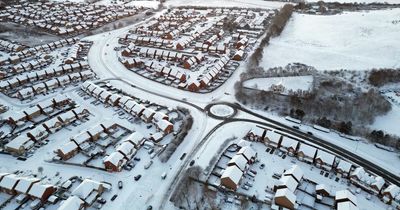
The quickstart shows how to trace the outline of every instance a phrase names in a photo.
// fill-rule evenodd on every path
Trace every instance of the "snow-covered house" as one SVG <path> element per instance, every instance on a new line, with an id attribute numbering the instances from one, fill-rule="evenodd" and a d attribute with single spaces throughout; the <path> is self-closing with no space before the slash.
<path id="1" fill-rule="evenodd" d="M 236 166 L 228 166 L 223 172 L 220 179 L 221 183 L 221 185 L 227 188 L 234 190 L 236 190 L 238 187 L 243 174 L 243 172 Z"/>
<path id="2" fill-rule="evenodd" d="M 104 158 L 103 161 L 105 168 L 108 171 L 118 172 L 122 170 L 122 167 L 126 164 L 128 160 L 126 159 L 122 153 L 118 152 L 114 152 Z"/>
<path id="3" fill-rule="evenodd" d="M 0 182 L 0 190 L 8 194 L 14 195 L 18 192 L 15 191 L 15 187 L 16 187 L 20 179 L 21 178 L 14 174 L 11 174 L 3 176 Z"/>
<path id="4" fill-rule="evenodd" d="M 79 150 L 79 148 L 77 144 L 73 141 L 71 141 L 60 147 L 62 148 L 57 149 L 57 155 L 63 159 L 63 160 L 67 160 L 71 158 L 77 154 Z"/>
<path id="5" fill-rule="evenodd" d="M 253 150 L 250 146 L 247 146 L 243 147 L 238 151 L 237 155 L 241 155 L 246 159 L 248 164 L 250 164 L 254 163 L 256 158 L 257 158 L 257 152 Z"/>
<path id="6" fill-rule="evenodd" d="M 31 138 L 33 141 L 38 142 L 43 140 L 49 136 L 49 132 L 47 130 L 43 125 L 40 125 L 35 128 L 31 130 L 27 133 L 27 136 Z"/>
<path id="7" fill-rule="evenodd" d="M 250 140 L 257 141 L 264 141 L 265 136 L 267 132 L 267 130 L 263 128 L 257 126 L 253 127 L 248 133 L 247 136 Z"/>
<path id="8" fill-rule="evenodd" d="M 36 178 L 30 177 L 21 177 L 15 189 L 17 193 L 27 194 L 29 190 L 30 190 L 33 185 L 34 184 L 40 181 L 41 180 Z"/>
<path id="9" fill-rule="evenodd" d="M 266 138 L 266 143 L 270 146 L 276 148 L 280 147 L 281 142 L 282 138 L 282 135 L 272 131 L 268 131 L 266 134 L 265 140 Z"/>
<path id="10" fill-rule="evenodd" d="M 294 192 L 297 188 L 299 184 L 296 179 L 292 176 L 282 176 L 274 186 L 274 191 L 279 190 L 277 189 L 282 189 L 287 188 L 291 191 Z"/>
<path id="11" fill-rule="evenodd" d="M 386 203 L 390 204 L 397 199 L 400 195 L 400 187 L 394 184 L 392 184 L 390 185 L 382 191 L 382 200 Z M 400 198 L 399 201 L 398 199 L 399 203 L 400 203 Z"/>
<path id="12" fill-rule="evenodd" d="M 317 150 L 316 148 L 306 144 L 302 143 L 301 143 L 297 152 L 297 156 L 299 159 L 300 160 L 305 162 L 312 163 L 314 162 L 314 160 Z"/>
<path id="13" fill-rule="evenodd" d="M 86 203 L 87 206 L 91 206 L 102 193 L 104 192 L 105 188 L 104 184 L 90 179 L 84 179 L 80 185 L 72 191 L 71 195 L 79 198 Z"/>
<path id="14" fill-rule="evenodd" d="M 283 189 L 278 189 L 275 194 L 274 200 L 276 205 L 284 207 L 290 209 L 295 209 L 296 203 L 296 196 L 292 191 L 287 188 L 281 188 Z"/>
<path id="15" fill-rule="evenodd" d="M 35 183 L 35 185 L 34 183 L 27 194 L 34 198 L 39 199 L 43 202 L 47 201 L 48 198 L 56 191 L 56 187 L 52 186 L 54 185 L 45 184 Z"/>
<path id="16" fill-rule="evenodd" d="M 292 176 L 299 184 L 302 179 L 304 174 L 304 173 L 298 165 L 293 165 L 283 173 L 283 176 Z"/>
<path id="17" fill-rule="evenodd" d="M 173 124 L 167 120 L 161 120 L 157 122 L 156 121 L 156 125 L 158 129 L 166 134 L 171 133 L 173 130 Z"/>
<path id="18" fill-rule="evenodd" d="M 79 197 L 75 196 L 70 196 L 67 200 L 63 201 L 59 207 L 58 210 L 80 210 L 84 208 L 84 201 L 82 201 Z"/>
<path id="19" fill-rule="evenodd" d="M 289 137 L 284 136 L 282 137 L 281 146 L 279 148 L 281 151 L 286 152 L 291 156 L 294 156 L 298 148 L 299 142 Z"/>
<path id="20" fill-rule="evenodd" d="M 334 167 L 335 160 L 335 156 L 334 155 L 319 149 L 317 152 L 316 157 L 315 155 L 315 160 L 314 160 L 317 167 L 323 168 L 329 171 L 330 170 Z"/>
<path id="21" fill-rule="evenodd" d="M 130 160 L 136 153 L 135 145 L 132 143 L 128 141 L 125 141 L 119 145 L 116 149 L 116 150 L 124 155 L 126 159 Z"/>
<path id="22" fill-rule="evenodd" d="M 146 107 L 141 116 L 142 120 L 146 123 L 150 123 L 152 121 L 153 117 L 156 113 L 153 109 L 147 108 Z"/>
<path id="23" fill-rule="evenodd" d="M 240 170 L 244 172 L 245 170 L 246 172 L 247 166 L 247 159 L 242 155 L 240 155 L 236 154 L 236 155 L 232 157 L 232 159 L 228 162 L 228 166 L 237 166 Z"/>
<path id="24" fill-rule="evenodd" d="M 139 149 L 142 144 L 143 144 L 144 140 L 144 135 L 139 132 L 135 132 L 133 133 L 127 137 L 124 141 L 128 141 L 133 144 L 134 144 L 136 149 Z"/>
<path id="25" fill-rule="evenodd" d="M 20 135 L 5 145 L 5 149 L 6 151 L 16 155 L 21 155 L 25 154 L 25 152 L 33 147 L 35 142 L 25 135 Z"/>
<path id="26" fill-rule="evenodd" d="M 350 173 L 352 166 L 352 164 L 344 160 L 340 159 L 338 165 L 337 163 L 336 171 L 339 175 L 340 173 L 342 177 L 347 177 L 351 174 Z"/>
<path id="27" fill-rule="evenodd" d="M 341 191 L 337 191 L 335 197 L 335 201 L 336 205 L 339 205 L 339 203 L 348 202 L 352 203 L 355 206 L 357 206 L 357 200 L 356 196 L 349 191 L 347 190 L 339 190 Z"/>

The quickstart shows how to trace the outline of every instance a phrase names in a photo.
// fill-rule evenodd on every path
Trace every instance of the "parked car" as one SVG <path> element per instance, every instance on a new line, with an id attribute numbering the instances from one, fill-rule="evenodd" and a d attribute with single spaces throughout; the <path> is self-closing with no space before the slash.
<path id="1" fill-rule="evenodd" d="M 140 173 L 139 175 L 135 176 L 134 179 L 136 181 L 138 181 L 141 177 Z"/>
<path id="2" fill-rule="evenodd" d="M 135 162 L 136 161 L 140 161 L 141 160 L 140 157 L 134 157 Z"/>
<path id="3" fill-rule="evenodd" d="M 260 169 L 263 169 L 265 166 L 266 165 L 262 163 L 260 166 Z"/>
<path id="4" fill-rule="evenodd" d="M 187 153 L 183 153 L 181 157 L 180 156 L 180 160 L 183 160 L 185 158 L 186 154 Z"/>
<path id="5" fill-rule="evenodd" d="M 98 199 L 97 197 L 97 202 L 103 204 L 107 203 L 106 202 L 106 200 L 104 198 L 100 197 Z"/>
<path id="6" fill-rule="evenodd" d="M 153 163 L 153 162 L 151 159 L 144 167 L 144 169 L 148 169 Z"/>
<path id="7" fill-rule="evenodd" d="M 167 175 L 167 173 L 165 171 L 161 176 L 162 179 L 165 179 Z"/>
<path id="8" fill-rule="evenodd" d="M 121 189 L 123 188 L 123 184 L 122 181 L 118 181 L 118 188 Z"/>
<path id="9" fill-rule="evenodd" d="M 111 201 L 114 201 L 117 197 L 119 195 L 116 194 L 112 196 Z"/>

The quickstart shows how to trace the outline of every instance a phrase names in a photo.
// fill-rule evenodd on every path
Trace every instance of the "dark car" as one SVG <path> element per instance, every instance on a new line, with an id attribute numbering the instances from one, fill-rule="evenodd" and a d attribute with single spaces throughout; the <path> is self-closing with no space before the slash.
<path id="1" fill-rule="evenodd" d="M 119 181 L 118 184 L 118 188 L 121 189 L 123 188 L 123 184 L 122 181 Z"/>
<path id="2" fill-rule="evenodd" d="M 313 135 L 313 133 L 311 132 L 307 132 L 308 135 Z"/>
<path id="3" fill-rule="evenodd" d="M 183 160 L 185 158 L 186 154 L 187 153 L 183 153 L 181 157 L 180 156 L 180 160 Z"/>
<path id="4" fill-rule="evenodd" d="M 141 177 L 140 173 L 139 175 L 135 176 L 134 179 L 136 181 L 138 181 Z"/>
<path id="5" fill-rule="evenodd" d="M 195 162 L 196 161 L 192 160 L 189 165 L 192 166 L 193 166 Z"/>
<path id="6" fill-rule="evenodd" d="M 117 197 L 119 195 L 116 194 L 112 196 L 111 201 L 114 201 Z"/>
<path id="7" fill-rule="evenodd" d="M 134 157 L 135 162 L 136 161 L 140 161 L 141 159 L 138 157 Z"/>
<path id="8" fill-rule="evenodd" d="M 153 208 L 150 204 L 147 208 L 147 210 L 152 210 Z"/>
<path id="9" fill-rule="evenodd" d="M 297 126 L 292 126 L 293 128 L 298 129 L 300 128 Z"/>

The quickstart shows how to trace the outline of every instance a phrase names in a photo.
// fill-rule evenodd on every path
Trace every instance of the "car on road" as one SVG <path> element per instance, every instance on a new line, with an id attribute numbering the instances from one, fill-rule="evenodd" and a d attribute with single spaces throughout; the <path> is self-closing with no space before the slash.
<path id="1" fill-rule="evenodd" d="M 121 189 L 123 188 L 123 184 L 122 181 L 118 181 L 118 188 Z"/>
<path id="2" fill-rule="evenodd" d="M 135 162 L 136 161 L 140 161 L 141 159 L 138 157 L 134 157 Z"/>
<path id="3" fill-rule="evenodd" d="M 313 133 L 309 131 L 306 133 L 309 135 L 313 135 Z"/>
<path id="4" fill-rule="evenodd" d="M 141 177 L 140 173 L 139 175 L 135 176 L 134 179 L 136 181 L 138 181 Z"/>
<path id="5" fill-rule="evenodd" d="M 194 165 L 195 161 L 196 160 L 192 160 L 189 165 L 192 166 Z"/>
<path id="6" fill-rule="evenodd" d="M 151 159 L 144 167 L 144 169 L 148 169 L 153 163 L 153 162 Z"/>
<path id="7" fill-rule="evenodd" d="M 180 156 L 180 160 L 183 160 L 185 158 L 186 154 L 187 153 L 183 153 L 181 157 Z"/>
<path id="8" fill-rule="evenodd" d="M 298 129 L 299 129 L 299 126 L 292 126 L 293 128 Z"/>
<path id="9" fill-rule="evenodd" d="M 106 200 L 104 198 L 100 197 L 98 199 L 97 197 L 97 202 L 101 204 L 105 204 L 106 202 Z"/>
<path id="10" fill-rule="evenodd" d="M 119 195 L 116 194 L 112 196 L 111 201 L 114 201 L 117 197 Z"/>

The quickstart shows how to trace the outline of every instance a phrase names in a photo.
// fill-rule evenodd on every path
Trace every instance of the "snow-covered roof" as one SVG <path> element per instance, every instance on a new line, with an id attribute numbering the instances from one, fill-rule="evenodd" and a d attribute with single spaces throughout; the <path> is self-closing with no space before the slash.
<path id="1" fill-rule="evenodd" d="M 48 188 L 53 188 L 53 186 L 48 184 L 44 184 L 36 183 L 34 185 L 33 184 L 31 188 L 28 193 L 28 194 L 34 197 L 41 198 L 42 198 L 45 192 Z"/>
<path id="2" fill-rule="evenodd" d="M 350 172 L 350 170 L 352 166 L 352 164 L 344 160 L 340 160 L 338 165 L 337 168 L 338 169 L 339 169 L 345 172 Z"/>
<path id="3" fill-rule="evenodd" d="M 172 123 L 167 120 L 161 120 L 157 122 L 157 124 L 158 128 L 159 128 L 164 131 L 168 126 L 173 125 Z"/>
<path id="4" fill-rule="evenodd" d="M 90 135 L 85 131 L 82 132 L 72 138 L 75 142 L 79 145 L 89 140 L 90 139 Z"/>
<path id="5" fill-rule="evenodd" d="M 237 143 L 238 147 L 242 148 L 243 147 L 250 146 L 251 144 L 252 143 L 246 140 L 242 139 Z"/>
<path id="6" fill-rule="evenodd" d="M 296 195 L 291 191 L 287 188 L 282 188 L 284 189 L 279 189 L 277 190 L 275 195 L 275 199 L 279 197 L 283 197 L 287 199 L 290 203 L 294 205 L 296 201 Z"/>
<path id="7" fill-rule="evenodd" d="M 337 204 L 337 210 L 358 210 L 359 208 L 352 203 L 353 202 L 347 201 L 345 202 L 341 202 Z"/>
<path id="8" fill-rule="evenodd" d="M 10 148 L 12 149 L 19 150 L 22 145 L 25 149 L 34 144 L 34 143 L 30 138 L 25 135 L 21 135 L 17 137 L 9 142 L 5 145 L 6 148 Z"/>
<path id="9" fill-rule="evenodd" d="M 228 166 L 224 171 L 221 176 L 221 179 L 226 178 L 228 178 L 237 185 L 238 185 L 243 174 L 243 172 L 236 166 Z"/>
<path id="10" fill-rule="evenodd" d="M 298 151 L 298 152 L 302 152 L 305 156 L 309 157 L 314 158 L 315 154 L 317 150 L 316 148 L 306 144 L 301 143 L 299 148 Z"/>
<path id="11" fill-rule="evenodd" d="M 352 202 L 353 204 L 357 205 L 357 200 L 356 196 L 349 191 L 347 190 L 340 190 L 342 191 L 337 191 L 335 197 L 335 199 L 336 201 L 341 200 L 348 200 Z"/>
<path id="12" fill-rule="evenodd" d="M 285 176 L 289 175 L 290 177 L 290 175 L 294 177 L 299 183 L 302 178 L 304 174 L 301 168 L 297 165 L 292 165 L 289 169 L 285 171 L 283 175 Z"/>
<path id="13" fill-rule="evenodd" d="M 124 141 L 129 141 L 133 143 L 137 146 L 140 144 L 142 143 L 140 142 L 144 139 L 144 135 L 139 132 L 135 132 L 133 133 L 127 137 L 128 138 Z"/>
<path id="14" fill-rule="evenodd" d="M 270 131 L 268 131 L 266 135 L 268 137 L 269 141 L 273 142 L 274 143 L 278 144 L 281 138 L 281 135 L 277 133 Z"/>
<path id="15" fill-rule="evenodd" d="M 86 179 L 82 181 L 82 182 L 76 189 L 72 191 L 71 195 L 74 195 L 84 200 L 89 196 L 92 191 L 99 191 L 102 185 L 102 183 L 90 179 Z"/>
<path id="16" fill-rule="evenodd" d="M 58 209 L 59 210 L 77 210 L 81 209 L 81 207 L 84 203 L 81 199 L 76 196 L 70 196 L 67 200 L 63 201 Z"/>
<path id="17" fill-rule="evenodd" d="M 378 190 L 381 190 L 383 186 L 385 183 L 385 181 L 382 177 L 378 176 L 377 176 L 372 184 L 372 186 L 376 187 Z"/>
<path id="18" fill-rule="evenodd" d="M 391 195 L 393 198 L 397 196 L 398 195 L 400 195 L 400 187 L 394 184 L 392 184 L 388 186 L 383 192 L 383 193 L 387 193 Z"/>
<path id="19" fill-rule="evenodd" d="M 20 177 L 16 177 L 18 176 L 14 174 L 12 174 L 4 176 L 0 183 L 0 187 L 6 189 L 10 190 L 14 189 L 14 187 L 17 183 L 19 181 Z"/>
<path id="20" fill-rule="evenodd" d="M 247 161 L 247 159 L 242 155 L 238 155 L 238 154 L 234 156 L 233 156 L 231 160 L 228 163 L 228 165 L 236 165 L 240 170 L 244 171 L 246 169 Z"/>
<path id="21" fill-rule="evenodd" d="M 290 191 L 294 192 L 296 190 L 299 183 L 296 180 L 296 179 L 291 176 L 282 176 L 279 180 L 277 184 L 276 185 L 276 186 L 280 186 L 280 187 L 284 186 L 288 188 L 289 190 L 290 188 Z"/>
<path id="22" fill-rule="evenodd" d="M 264 134 L 265 130 L 266 129 L 256 126 L 252 128 L 250 132 L 251 133 L 252 133 L 257 136 L 262 136 Z"/>
<path id="23" fill-rule="evenodd" d="M 117 147 L 116 150 L 121 152 L 127 156 L 131 155 L 135 150 L 134 146 L 135 145 L 129 142 L 130 141 L 126 141 L 124 142 Z"/>
<path id="24" fill-rule="evenodd" d="M 299 142 L 291 138 L 284 136 L 282 138 L 281 145 L 282 147 L 287 148 L 291 148 L 296 149 Z"/>
<path id="25" fill-rule="evenodd" d="M 237 154 L 242 154 L 248 161 L 252 159 L 253 158 L 255 158 L 257 154 L 250 146 L 245 146 L 247 147 L 242 147 Z"/>
<path id="26" fill-rule="evenodd" d="M 76 143 L 72 141 L 69 142 L 65 144 L 59 149 L 63 154 L 67 154 L 77 149 L 78 149 L 78 147 Z"/>
<path id="27" fill-rule="evenodd" d="M 318 159 L 319 159 L 324 163 L 331 165 L 333 165 L 334 159 L 335 161 L 335 156 L 329 153 L 319 149 L 317 152 L 317 154 L 315 158 Z"/>
<path id="28" fill-rule="evenodd" d="M 122 153 L 118 152 L 114 152 L 112 153 L 108 156 L 103 159 L 103 162 L 109 162 L 116 166 L 119 166 L 119 162 L 124 159 L 124 157 Z"/>
<path id="29" fill-rule="evenodd" d="M 21 193 L 27 193 L 27 192 L 33 183 L 37 182 L 41 181 L 40 180 L 36 178 L 26 177 L 21 177 L 20 180 L 15 188 L 15 190 Z"/>
<path id="30" fill-rule="evenodd" d="M 326 187 L 328 186 L 324 184 L 317 184 L 316 187 L 316 191 L 323 190 L 329 193 L 330 195 L 331 191 L 330 188 Z"/>
<path id="31" fill-rule="evenodd" d="M 88 130 L 88 134 L 89 133 L 92 135 L 94 135 L 104 132 L 104 128 L 100 125 L 97 125 L 93 127 Z"/>

